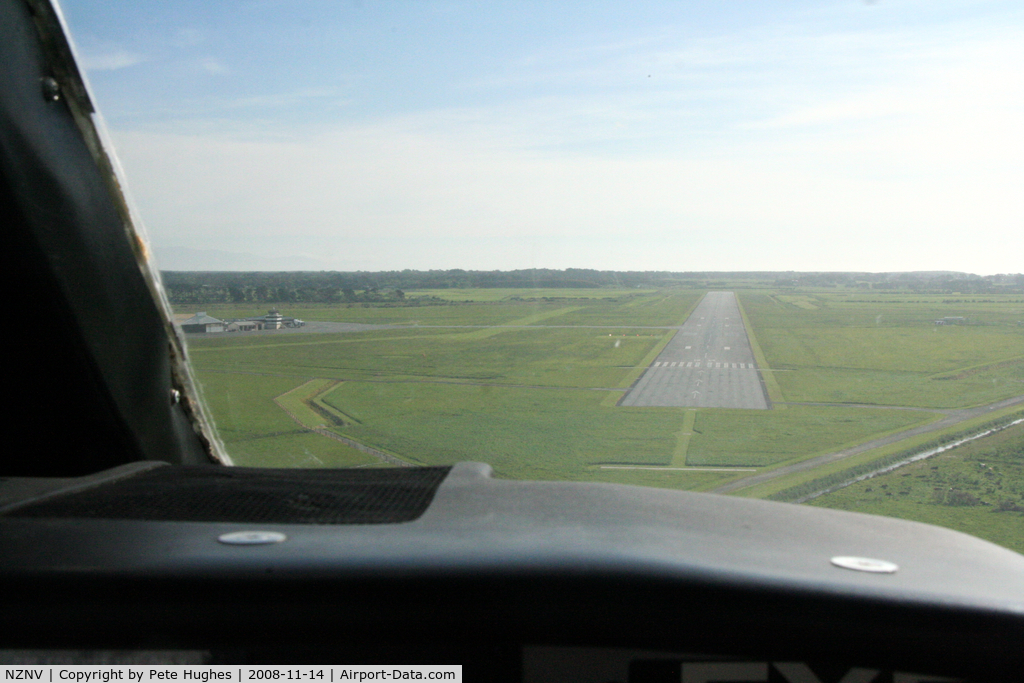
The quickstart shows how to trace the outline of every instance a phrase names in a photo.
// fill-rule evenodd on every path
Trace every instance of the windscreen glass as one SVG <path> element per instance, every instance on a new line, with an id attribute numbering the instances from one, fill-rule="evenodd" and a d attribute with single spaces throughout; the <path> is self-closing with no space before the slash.
<path id="1" fill-rule="evenodd" d="M 274 467 L 409 467 L 487 462 L 498 477 L 619 483 L 730 494 L 892 515 L 952 526 L 1024 552 L 1024 279 L 1020 236 L 1024 213 L 1024 11 L 1019 2 L 880 0 L 752 2 L 243 2 L 64 0 L 63 8 L 81 62 L 120 158 L 218 433 L 235 465 Z"/>

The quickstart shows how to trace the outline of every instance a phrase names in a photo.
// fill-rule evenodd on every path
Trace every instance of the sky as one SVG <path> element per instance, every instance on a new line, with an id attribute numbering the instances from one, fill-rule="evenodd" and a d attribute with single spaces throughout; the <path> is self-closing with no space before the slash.
<path id="1" fill-rule="evenodd" d="M 735 0 L 728 2 L 537 2 L 224 0 L 61 0 L 76 50 L 126 176 L 126 182 L 162 269 L 341 270 L 579 268 L 634 270 L 960 271 L 981 274 L 1022 272 L 1024 263 L 1024 4 L 970 0 Z"/>

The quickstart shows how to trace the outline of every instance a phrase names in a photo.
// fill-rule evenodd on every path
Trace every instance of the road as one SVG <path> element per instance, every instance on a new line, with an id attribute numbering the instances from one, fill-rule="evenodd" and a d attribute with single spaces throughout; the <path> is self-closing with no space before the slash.
<path id="1" fill-rule="evenodd" d="M 620 401 L 620 406 L 649 407 L 706 407 L 768 409 L 769 405 L 734 292 L 709 292 L 650 366 Z"/>

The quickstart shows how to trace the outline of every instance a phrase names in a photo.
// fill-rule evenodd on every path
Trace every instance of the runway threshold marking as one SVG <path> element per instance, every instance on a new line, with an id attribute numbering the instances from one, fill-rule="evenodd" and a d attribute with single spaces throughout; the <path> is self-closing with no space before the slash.
<path id="1" fill-rule="evenodd" d="M 725 362 L 710 358 L 711 346 L 736 336 L 731 328 L 732 316 L 695 316 L 691 315 L 679 329 L 682 334 L 705 335 L 700 344 L 680 344 L 685 350 L 697 352 L 704 356 L 687 360 L 650 359 L 648 369 L 697 369 L 695 373 L 652 373 L 648 376 L 640 375 L 616 405 L 637 406 L 690 406 L 705 405 L 719 407 L 766 408 L 757 398 L 760 389 L 756 363 Z M 739 307 L 734 293 L 708 293 L 708 297 L 714 296 L 712 309 L 724 305 Z M 709 328 L 730 324 L 724 335 L 705 334 L 703 330 L 697 330 L 706 321 Z M 671 342 L 657 354 L 651 353 L 654 357 L 669 351 L 666 355 L 682 355 Z M 733 349 L 731 341 L 729 345 L 716 347 L 728 356 Z M 730 371 L 749 368 L 754 372 L 735 373 Z M 706 297 L 697 307 L 707 306 L 710 301 Z M 683 331 L 683 327 L 692 326 L 691 330 Z M 747 349 L 742 343 L 738 349 Z M 697 382 L 699 391 L 693 391 Z M 675 344 L 683 340 L 676 338 Z M 694 323 L 694 316 L 700 321 Z"/>

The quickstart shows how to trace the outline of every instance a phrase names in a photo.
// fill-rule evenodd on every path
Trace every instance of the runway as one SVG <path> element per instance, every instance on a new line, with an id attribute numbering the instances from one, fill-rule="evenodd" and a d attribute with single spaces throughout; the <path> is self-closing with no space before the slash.
<path id="1" fill-rule="evenodd" d="M 619 406 L 646 407 L 706 407 L 768 409 L 769 405 L 734 292 L 709 292 L 656 359 L 620 401 Z"/>

